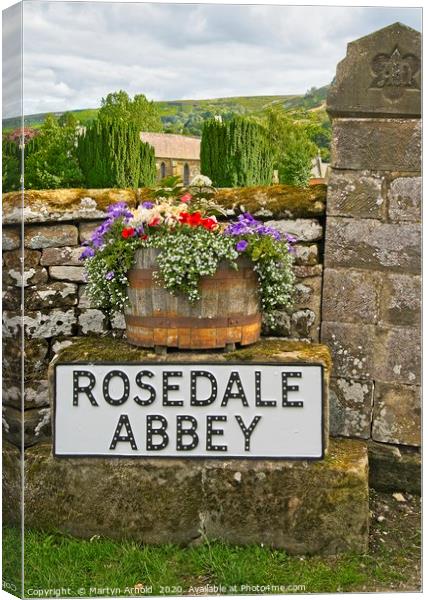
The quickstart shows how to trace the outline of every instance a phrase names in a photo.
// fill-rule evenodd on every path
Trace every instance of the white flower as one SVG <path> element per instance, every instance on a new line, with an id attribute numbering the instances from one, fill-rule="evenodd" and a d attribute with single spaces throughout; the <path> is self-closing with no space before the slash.
<path id="1" fill-rule="evenodd" d="M 201 174 L 195 176 L 192 180 L 190 184 L 191 188 L 192 186 L 199 187 L 210 187 L 212 186 L 212 182 L 209 177 L 208 177 Z"/>

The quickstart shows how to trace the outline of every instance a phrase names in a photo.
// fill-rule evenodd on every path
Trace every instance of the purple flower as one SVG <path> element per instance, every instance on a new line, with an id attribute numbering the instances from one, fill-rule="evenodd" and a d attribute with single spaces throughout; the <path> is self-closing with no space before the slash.
<path id="1" fill-rule="evenodd" d="M 155 203 L 148 201 L 146 201 L 142 203 L 142 207 L 145 209 L 149 209 L 153 208 L 154 204 Z"/>
<path id="2" fill-rule="evenodd" d="M 107 209 L 107 213 L 109 217 L 109 220 L 114 220 L 120 217 L 122 217 L 126 220 L 132 219 L 133 215 L 129 210 L 128 205 L 122 201 L 111 205 Z"/>
<path id="3" fill-rule="evenodd" d="M 241 236 L 251 234 L 257 234 L 263 236 L 270 236 L 277 240 L 281 240 L 281 233 L 275 228 L 263 224 L 263 222 L 259 221 L 253 217 L 250 213 L 247 212 L 238 216 L 238 220 L 230 223 L 225 232 L 226 234 L 234 236 Z"/>
<path id="4" fill-rule="evenodd" d="M 84 248 L 79 258 L 81 260 L 85 260 L 85 259 L 93 257 L 95 255 L 95 251 L 90 247 L 88 246 Z"/>
<path id="5" fill-rule="evenodd" d="M 105 278 L 106 280 L 110 281 L 114 278 L 115 274 L 114 271 L 110 271 L 106 273 Z"/>
<path id="6" fill-rule="evenodd" d="M 248 245 L 248 242 L 245 240 L 240 240 L 236 245 L 236 250 L 239 252 L 244 252 Z"/>

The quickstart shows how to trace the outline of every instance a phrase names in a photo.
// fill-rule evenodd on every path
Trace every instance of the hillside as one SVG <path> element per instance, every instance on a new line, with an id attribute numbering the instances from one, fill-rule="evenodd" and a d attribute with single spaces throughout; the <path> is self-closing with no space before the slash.
<path id="1" fill-rule="evenodd" d="M 323 109 L 328 89 L 328 85 L 321 88 L 313 88 L 303 95 L 250 96 L 194 100 L 177 100 L 156 102 L 159 108 L 165 132 L 180 133 L 190 135 L 201 135 L 203 121 L 216 115 L 220 115 L 226 120 L 234 115 L 256 115 L 271 105 L 282 105 L 286 110 L 313 109 Z M 96 117 L 98 109 L 77 109 L 71 111 L 83 125 L 87 124 Z M 47 113 L 39 113 L 25 116 L 25 126 L 38 127 L 42 124 Z M 5 131 L 17 128 L 20 124 L 20 118 L 3 119 L 3 130 Z M 63 113 L 55 111 L 54 115 L 58 117 Z"/>

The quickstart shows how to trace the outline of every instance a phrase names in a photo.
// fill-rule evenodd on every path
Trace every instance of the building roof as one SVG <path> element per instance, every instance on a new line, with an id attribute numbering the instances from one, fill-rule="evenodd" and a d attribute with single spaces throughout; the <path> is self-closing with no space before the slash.
<path id="1" fill-rule="evenodd" d="M 200 160 L 200 149 L 201 139 L 199 138 L 175 134 L 171 134 L 147 132 L 141 132 L 140 135 L 141 140 L 150 144 L 154 149 L 156 158 L 164 158 L 190 160 Z"/>

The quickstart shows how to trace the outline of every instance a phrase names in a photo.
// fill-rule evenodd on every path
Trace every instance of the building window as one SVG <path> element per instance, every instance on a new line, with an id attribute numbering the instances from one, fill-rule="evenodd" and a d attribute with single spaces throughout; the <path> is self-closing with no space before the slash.
<path id="1" fill-rule="evenodd" d="M 166 166 L 165 162 L 162 162 L 160 166 L 160 178 L 163 179 L 166 177 Z"/>
<path id="2" fill-rule="evenodd" d="M 189 165 L 186 163 L 185 162 L 183 169 L 183 183 L 184 185 L 188 185 L 190 181 L 190 172 Z"/>

